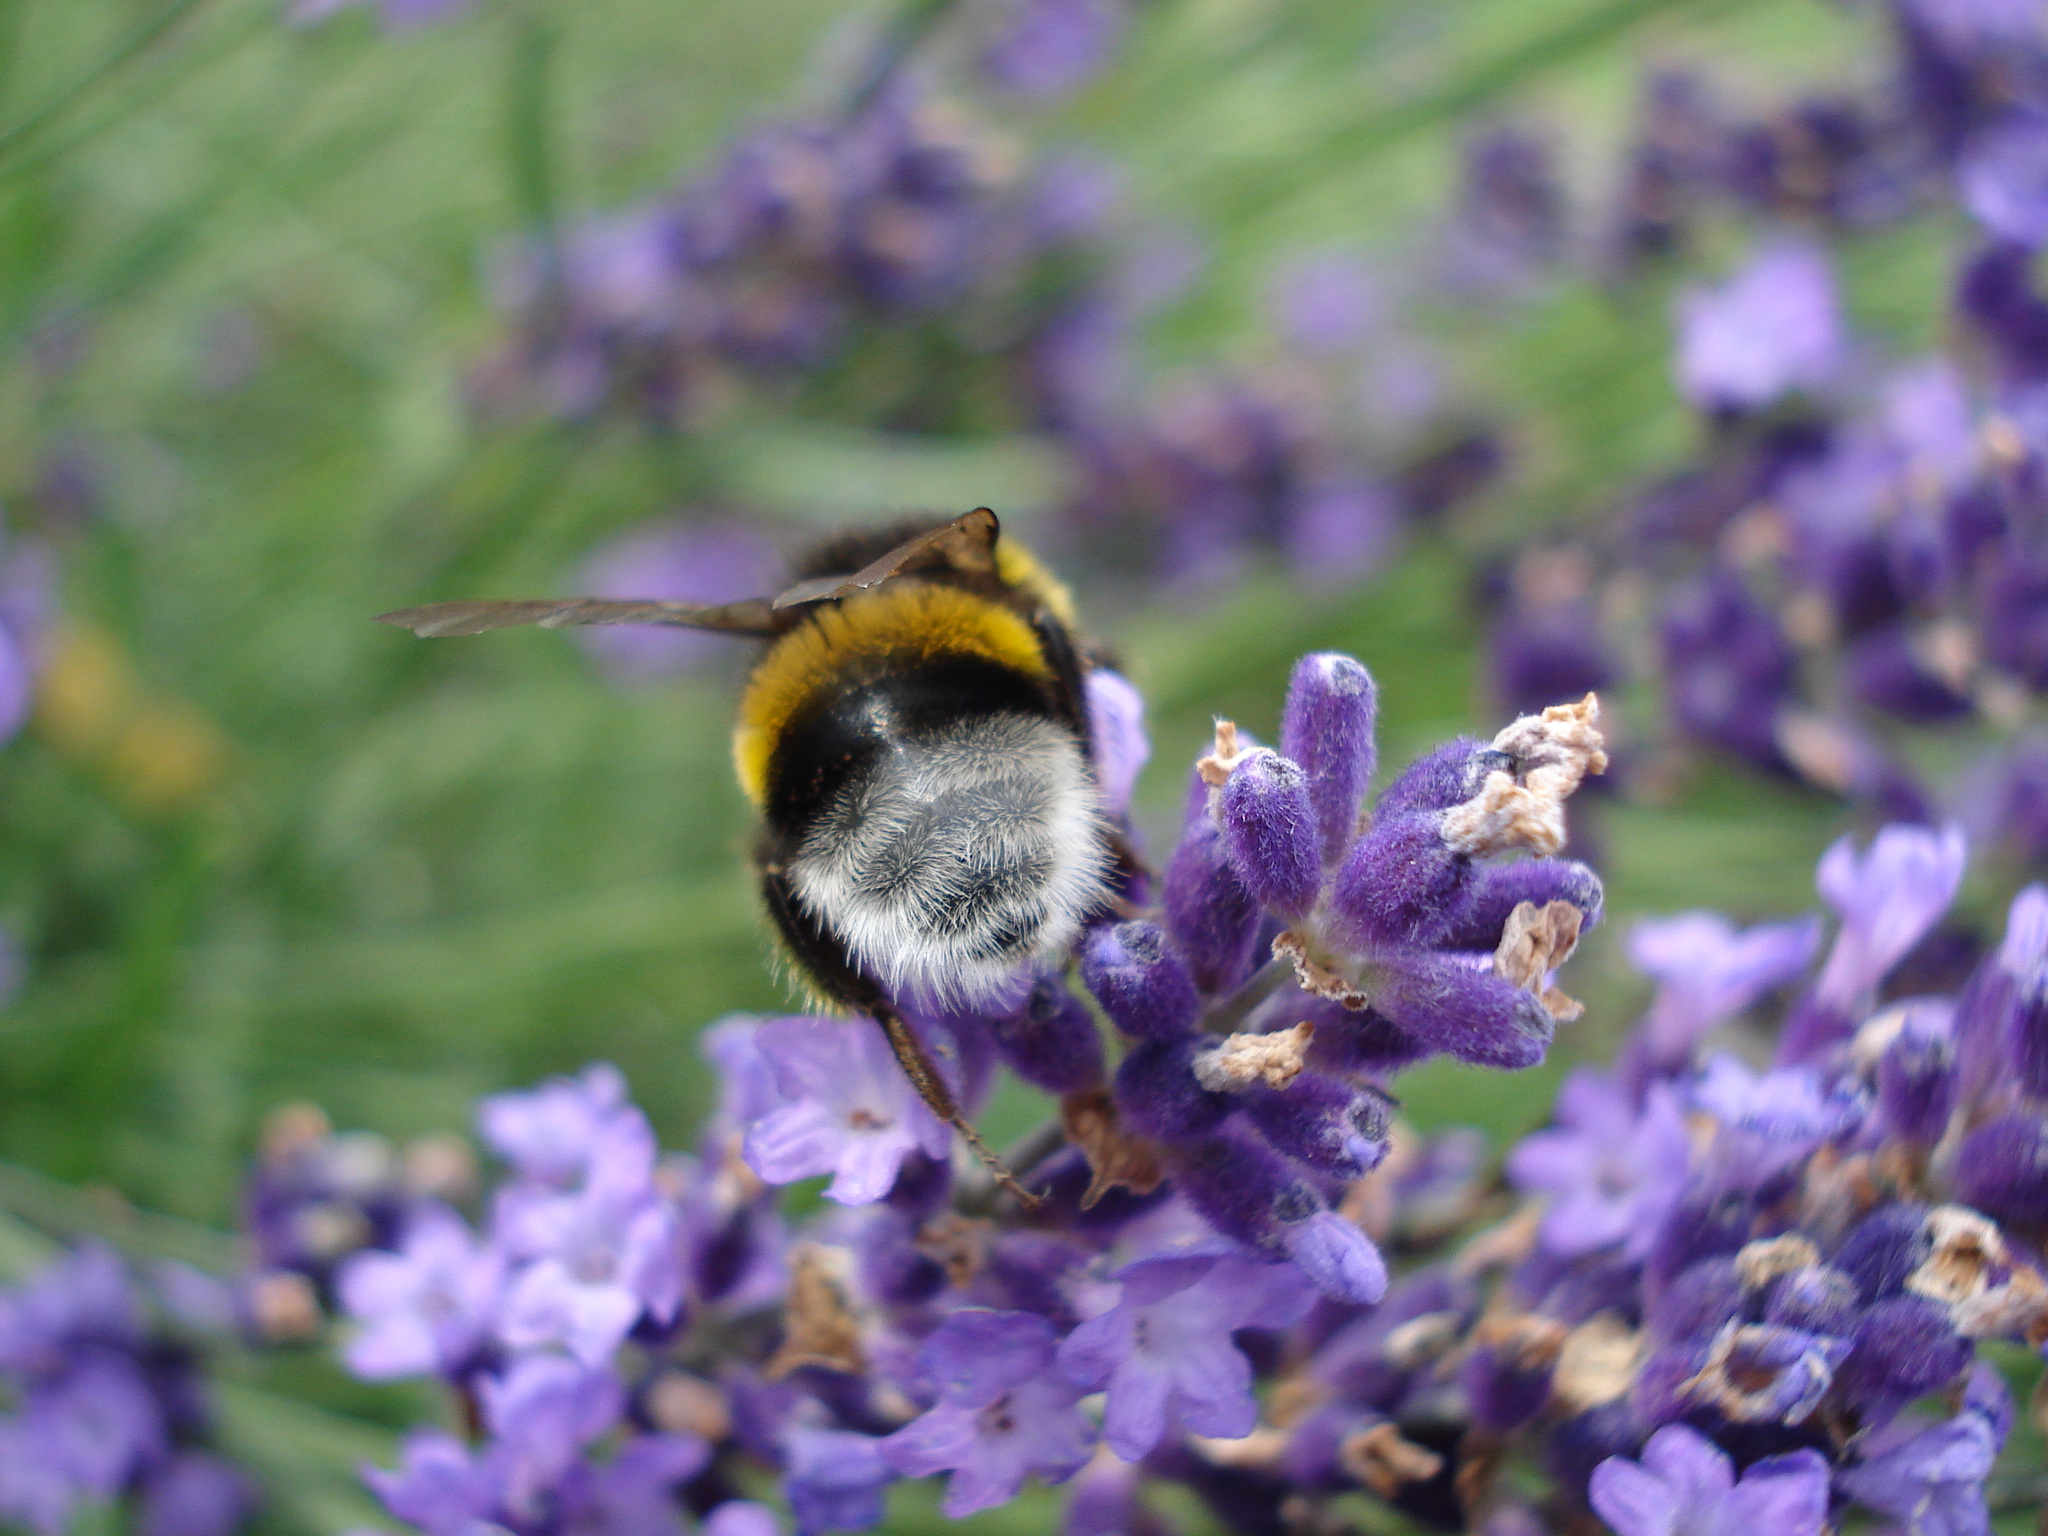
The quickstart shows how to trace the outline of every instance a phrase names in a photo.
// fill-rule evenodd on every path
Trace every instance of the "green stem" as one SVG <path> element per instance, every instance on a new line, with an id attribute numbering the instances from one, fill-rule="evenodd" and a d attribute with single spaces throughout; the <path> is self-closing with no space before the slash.
<path id="1" fill-rule="evenodd" d="M 239 1263 L 238 1243 L 229 1235 L 172 1217 L 135 1209 L 111 1196 L 101 1198 L 19 1165 L 0 1162 L 0 1209 L 33 1226 L 61 1239 L 95 1238 L 132 1253 L 181 1262 L 216 1273 L 230 1273 Z"/>

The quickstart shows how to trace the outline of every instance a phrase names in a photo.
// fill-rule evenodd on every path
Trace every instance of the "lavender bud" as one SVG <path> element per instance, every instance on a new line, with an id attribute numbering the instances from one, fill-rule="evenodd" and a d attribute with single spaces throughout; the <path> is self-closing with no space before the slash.
<path id="1" fill-rule="evenodd" d="M 1955 1177 L 1957 1199 L 2000 1222 L 2026 1225 L 2048 1220 L 2048 1127 L 2030 1117 L 2012 1115 L 1991 1122 L 1965 1137 L 1956 1156 Z"/>
<path id="2" fill-rule="evenodd" d="M 1480 1323 L 1474 1348 L 1458 1374 L 1475 1428 L 1504 1436 L 1535 1417 L 1549 1399 L 1552 1377 L 1567 1333 L 1563 1326 L 1551 1319 L 1530 1314 L 1493 1319 Z"/>
<path id="3" fill-rule="evenodd" d="M 1520 902 L 1529 901 L 1539 908 L 1559 899 L 1581 910 L 1581 934 L 1598 924 L 1603 911 L 1604 891 L 1598 875 L 1589 867 L 1574 860 L 1545 857 L 1498 865 L 1474 866 L 1468 879 L 1466 894 L 1453 915 L 1448 929 L 1436 942 L 1448 949 L 1491 952 L 1498 946 L 1508 916 Z"/>
<path id="4" fill-rule="evenodd" d="M 1645 1311 L 1645 1327 L 1652 1337 L 1669 1343 L 1714 1334 L 1728 1321 L 1742 1316 L 1746 1302 L 1745 1289 L 1732 1256 L 1722 1255 L 1696 1262 L 1679 1274 Z"/>
<path id="5" fill-rule="evenodd" d="M 1164 933 L 1150 922 L 1128 922 L 1097 929 L 1084 943 L 1080 969 L 1083 981 L 1119 1030 L 1144 1039 L 1170 1039 L 1187 1033 L 1192 1028 L 1200 999 L 1185 965 L 1168 947 Z"/>
<path id="6" fill-rule="evenodd" d="M 1203 807 L 1195 811 L 1165 873 L 1163 895 L 1165 925 L 1175 947 L 1184 956 L 1201 991 L 1214 995 L 1236 990 L 1252 973 L 1262 912 L 1231 861 L 1222 835 Z"/>
<path id="7" fill-rule="evenodd" d="M 1902 1293 L 1908 1276 L 1924 1261 L 1930 1248 L 1926 1207 L 1912 1204 L 1896 1204 L 1880 1208 L 1863 1219 L 1847 1235 L 1831 1263 L 1855 1283 L 1865 1304 L 1873 1304 Z"/>
<path id="8" fill-rule="evenodd" d="M 1047 976 L 1036 982 L 1018 1013 L 990 1021 L 995 1043 L 1005 1062 L 1020 1078 L 1049 1093 L 1066 1094 L 1099 1085 L 1104 1071 L 1103 1047 L 1094 1019 L 1058 978 Z"/>
<path id="9" fill-rule="evenodd" d="M 1293 921 L 1305 916 L 1315 901 L 1322 878 L 1316 821 L 1305 773 L 1297 763 L 1263 748 L 1248 754 L 1231 773 L 1221 791 L 1219 811 L 1224 840 L 1243 883 L 1254 898 Z"/>
<path id="10" fill-rule="evenodd" d="M 1864 1411 L 1866 1423 L 1885 1418 L 1921 1395 L 1945 1389 L 1970 1367 L 1972 1345 L 1952 1328 L 1945 1308 L 1922 1296 L 1902 1295 L 1872 1306 L 1857 1325 L 1852 1351 L 1837 1370 L 1837 1384 L 1844 1399 Z"/>
<path id="11" fill-rule="evenodd" d="M 1436 955 L 1410 953 L 1386 960 L 1373 1005 L 1397 1027 L 1428 1048 L 1476 1064 L 1517 1070 L 1541 1061 L 1554 1033 L 1555 1020 L 1535 995 L 1492 974 Z"/>
<path id="12" fill-rule="evenodd" d="M 1861 1304 L 1857 1283 L 1835 1268 L 1812 1264 L 1777 1278 L 1769 1292 L 1764 1314 L 1765 1322 L 1818 1334 L 1839 1337 L 1849 1336 Z"/>
<path id="13" fill-rule="evenodd" d="M 1342 1075 L 1363 1075 L 1383 1078 L 1428 1056 L 1427 1047 L 1395 1026 L 1376 1008 L 1353 1010 L 1329 999 L 1302 996 L 1286 999 L 1285 1014 L 1314 1025 L 1315 1033 L 1309 1056 L 1310 1066 Z"/>
<path id="14" fill-rule="evenodd" d="M 1342 856 L 1357 828 L 1360 809 L 1376 763 L 1376 686 L 1368 670 L 1353 658 L 1335 653 L 1318 653 L 1303 657 L 1293 670 L 1281 722 L 1280 751 L 1305 769 L 1323 864 L 1334 865 Z"/>
<path id="15" fill-rule="evenodd" d="M 1365 952 L 1391 946 L 1429 946 L 1447 930 L 1467 887 L 1472 867 L 1470 859 L 1453 851 L 1443 840 L 1438 815 L 1419 813 L 1377 822 L 1355 845 L 1335 876 L 1330 907 L 1340 938 Z"/>
<path id="16" fill-rule="evenodd" d="M 1314 1072 L 1304 1072 L 1284 1089 L 1256 1088 L 1242 1096 L 1244 1112 L 1274 1149 L 1316 1170 L 1348 1179 L 1359 1177 L 1379 1164 L 1385 1155 L 1392 1114 L 1390 1102 L 1377 1091 L 1354 1088 L 1338 1079 Z"/>
<path id="17" fill-rule="evenodd" d="M 1923 1010 L 1910 1014 L 1879 1061 L 1877 1075 L 1879 1105 L 1887 1129 L 1900 1140 L 1931 1148 L 1945 1132 L 1956 1097 L 1955 1047 L 1945 1019 L 1935 1021 Z"/>
<path id="18" fill-rule="evenodd" d="M 1437 748 L 1414 763 L 1381 792 L 1372 815 L 1375 825 L 1409 813 L 1445 810 L 1471 799 L 1492 771 L 1513 771 L 1514 760 L 1506 753 L 1474 738 L 1458 738 Z"/>
<path id="19" fill-rule="evenodd" d="M 1127 1127 L 1141 1135 L 1167 1143 L 1184 1143 L 1210 1134 L 1236 1106 L 1230 1095 L 1204 1089 L 1194 1074 L 1193 1062 L 1198 1041 L 1189 1039 L 1144 1041 L 1130 1050 L 1117 1070 L 1114 1097 Z"/>

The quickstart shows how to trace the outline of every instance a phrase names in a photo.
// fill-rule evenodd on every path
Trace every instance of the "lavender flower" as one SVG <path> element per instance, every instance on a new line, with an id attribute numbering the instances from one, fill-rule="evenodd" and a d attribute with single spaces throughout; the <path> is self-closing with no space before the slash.
<path id="1" fill-rule="evenodd" d="M 1610 1077 L 1583 1067 L 1570 1076 L 1560 1091 L 1555 1112 L 1561 1128 L 1532 1135 L 1517 1146 L 1508 1165 L 1509 1176 L 1524 1192 L 1548 1194 L 1553 1202 L 1543 1219 L 1542 1240 L 1547 1250 L 1569 1258 L 1618 1243 L 1627 1259 L 1645 1258 L 1660 1226 L 1684 1192 L 1690 1152 L 1678 1099 L 1666 1084 L 1653 1084 L 1640 1111 Z"/>
<path id="2" fill-rule="evenodd" d="M 1828 1469 L 1821 1457 L 1809 1450 L 1753 1464 L 1737 1482 L 1730 1458 L 1694 1430 L 1675 1424 L 1652 1436 L 1639 1462 L 1617 1457 L 1602 1463 L 1593 1474 L 1591 1497 L 1594 1507 L 1617 1536 L 1735 1536 L 1738 1532 L 1767 1530 L 1787 1536 L 1822 1536 L 1828 1513 Z"/>
<path id="3" fill-rule="evenodd" d="M 1677 378 L 1685 398 L 1704 409 L 1752 409 L 1766 405 L 1792 388 L 1814 389 L 1829 382 L 1843 361 L 1843 342 L 1833 279 L 1826 257 L 1812 245 L 1788 239 L 1760 248 L 1740 272 L 1718 289 L 1693 291 L 1681 301 Z"/>

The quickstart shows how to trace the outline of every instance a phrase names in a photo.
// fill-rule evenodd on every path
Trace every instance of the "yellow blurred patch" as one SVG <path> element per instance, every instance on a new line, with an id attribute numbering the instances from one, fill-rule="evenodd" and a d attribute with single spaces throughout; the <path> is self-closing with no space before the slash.
<path id="1" fill-rule="evenodd" d="M 58 632 L 36 687 L 35 728 L 58 753 L 104 778 L 117 799 L 130 809 L 149 816 L 181 812 L 207 799 L 224 780 L 228 756 L 226 740 L 212 722 L 186 702 L 147 692 L 118 643 L 103 630 L 72 624 Z"/>

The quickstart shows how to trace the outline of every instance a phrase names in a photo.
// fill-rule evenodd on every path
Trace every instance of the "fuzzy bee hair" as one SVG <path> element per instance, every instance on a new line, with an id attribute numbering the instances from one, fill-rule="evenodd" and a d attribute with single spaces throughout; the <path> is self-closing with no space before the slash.
<path id="1" fill-rule="evenodd" d="M 1107 901 L 1111 868 L 1099 795 L 1075 734 L 1043 716 L 1001 713 L 966 717 L 920 738 L 895 740 L 837 792 L 808 829 L 787 869 L 796 900 L 819 925 L 832 933 L 854 964 L 897 996 L 922 996 L 945 1006 L 989 1002 L 1030 961 L 1058 956 L 1072 944 L 1087 917 Z"/>

